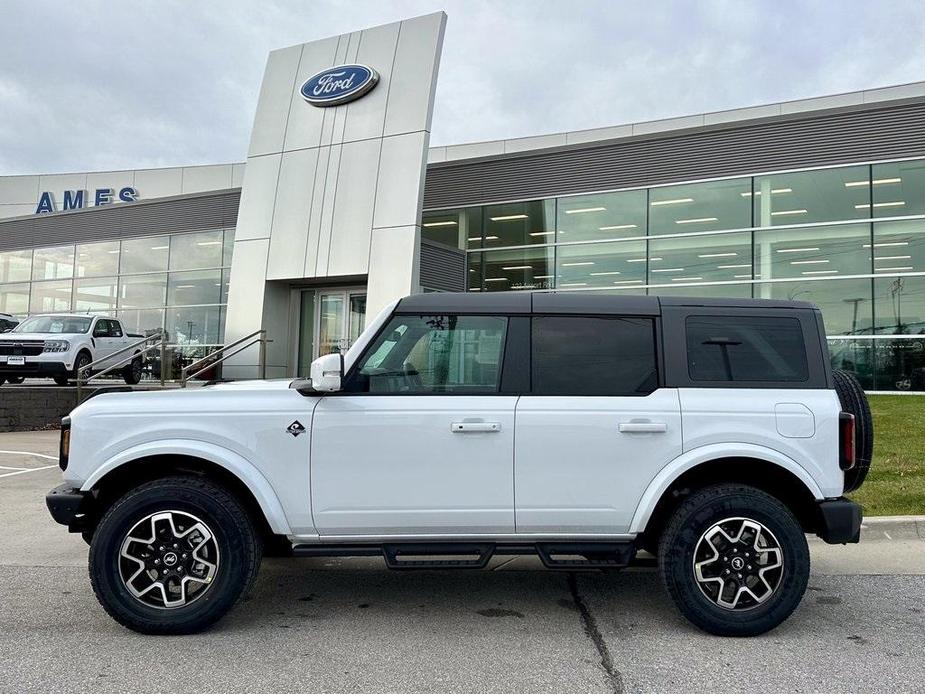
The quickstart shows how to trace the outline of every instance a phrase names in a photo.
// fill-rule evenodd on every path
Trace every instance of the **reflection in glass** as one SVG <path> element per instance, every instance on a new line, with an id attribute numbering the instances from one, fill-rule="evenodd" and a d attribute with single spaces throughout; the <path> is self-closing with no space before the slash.
<path id="1" fill-rule="evenodd" d="M 925 221 L 916 220 L 874 224 L 873 256 L 874 260 L 874 274 L 885 275 L 925 271 Z"/>
<path id="2" fill-rule="evenodd" d="M 752 257 L 751 232 L 740 233 L 658 239 L 651 239 L 649 249 L 649 283 L 669 285 L 676 283 L 707 282 L 740 282 L 752 279 Z M 741 296 L 740 290 L 731 290 L 730 296 Z M 746 285 L 747 295 L 752 291 Z"/>
<path id="3" fill-rule="evenodd" d="M 346 342 L 343 338 L 345 311 L 344 303 L 345 299 L 342 293 L 322 294 L 320 298 L 319 315 L 319 356 L 331 353 L 346 351 Z"/>
<path id="4" fill-rule="evenodd" d="M 74 280 L 74 311 L 101 311 L 108 312 L 114 310 L 117 304 L 117 292 L 118 280 L 115 276 L 108 278 L 91 278 Z"/>
<path id="5" fill-rule="evenodd" d="M 467 253 L 467 267 L 466 271 L 467 277 L 467 289 L 470 291 L 481 291 L 483 279 L 482 270 L 482 253 Z"/>
<path id="6" fill-rule="evenodd" d="M 32 276 L 33 280 L 65 279 L 73 276 L 74 257 L 75 249 L 73 245 L 35 249 L 33 259 L 33 271 Z"/>
<path id="7" fill-rule="evenodd" d="M 728 229 L 751 227 L 751 179 L 743 178 L 649 189 L 649 235 L 672 234 Z"/>
<path id="8" fill-rule="evenodd" d="M 304 377 L 310 377 L 310 365 L 313 359 L 314 349 L 314 318 L 315 292 L 311 290 L 300 290 L 300 297 L 298 348 L 298 355 L 297 376 Z"/>
<path id="9" fill-rule="evenodd" d="M 754 177 L 754 226 L 762 227 L 869 218 L 870 214 L 869 177 L 869 166 L 858 166 L 779 174 Z"/>
<path id="10" fill-rule="evenodd" d="M 481 240 L 484 248 L 493 247 L 527 245 L 550 243 L 555 240 L 555 199 L 487 206 L 484 215 L 484 233 L 481 239 L 472 236 L 468 237 L 470 242 Z"/>
<path id="11" fill-rule="evenodd" d="M 0 252 L 0 282 L 28 282 L 31 278 L 32 252 L 31 250 Z"/>
<path id="12" fill-rule="evenodd" d="M 223 250 L 223 232 L 219 230 L 197 233 L 178 234 L 170 238 L 170 256 L 169 265 L 171 270 L 181 270 L 215 268 L 222 266 Z"/>
<path id="13" fill-rule="evenodd" d="M 26 315 L 29 311 L 30 286 L 27 282 L 26 283 L 14 284 L 0 285 L 0 313 L 5 313 L 20 316 Z"/>
<path id="14" fill-rule="evenodd" d="M 872 165 L 871 187 L 873 195 L 873 217 L 883 217 L 921 214 L 925 213 L 925 160 Z"/>
<path id="15" fill-rule="evenodd" d="M 544 247 L 485 252 L 481 254 L 484 274 L 482 291 L 495 291 L 545 289 L 554 287 L 553 267 L 554 247 Z M 470 269 L 472 260 L 470 253 Z"/>
<path id="16" fill-rule="evenodd" d="M 222 265 L 225 267 L 231 267 L 232 262 L 235 234 L 235 229 L 226 229 L 223 233 L 223 244 Z"/>
<path id="17" fill-rule="evenodd" d="M 144 335 L 151 335 L 163 329 L 164 313 L 164 309 L 143 309 L 141 310 L 132 309 L 128 310 L 120 310 L 117 315 L 122 321 L 127 332 Z"/>
<path id="18" fill-rule="evenodd" d="M 171 306 L 206 304 L 219 303 L 222 292 L 222 270 L 210 270 L 208 271 L 199 271 L 170 273 L 168 281 L 167 302 Z"/>
<path id="19" fill-rule="evenodd" d="M 645 189 L 621 192 L 567 197 L 557 199 L 557 220 L 558 240 L 563 242 L 594 241 L 641 236 L 646 235 L 646 201 L 647 195 Z"/>
<path id="20" fill-rule="evenodd" d="M 349 297 L 349 309 L 348 341 L 349 339 L 348 349 L 356 341 L 364 329 L 366 324 L 366 302 L 367 298 L 365 294 L 351 294 Z"/>
<path id="21" fill-rule="evenodd" d="M 78 244 L 76 251 L 76 277 L 87 277 L 116 275 L 119 271 L 120 242 L 116 241 L 107 241 L 107 242 L 84 244 Z"/>
<path id="22" fill-rule="evenodd" d="M 645 284 L 645 241 L 619 241 L 619 242 L 560 246 L 557 251 L 557 268 L 554 286 L 561 289 L 603 288 L 624 288 Z"/>
<path id="23" fill-rule="evenodd" d="M 874 285 L 876 328 L 875 332 L 883 334 L 925 334 L 925 276 L 907 276 L 905 277 L 883 277 L 875 278 Z"/>
<path id="24" fill-rule="evenodd" d="M 165 236 L 122 240 L 121 257 L 121 266 L 120 273 L 125 274 L 162 271 L 167 269 L 169 250 L 169 237 Z"/>
<path id="25" fill-rule="evenodd" d="M 201 306 L 185 308 L 167 308 L 167 323 L 168 339 L 171 343 L 196 345 L 215 344 L 220 344 L 222 311 L 220 306 Z"/>
<path id="26" fill-rule="evenodd" d="M 801 229 L 755 231 L 755 279 L 764 279 L 836 277 L 840 275 L 870 274 L 871 265 L 870 252 L 870 224 L 854 224 L 850 225 L 816 227 Z"/>
<path id="27" fill-rule="evenodd" d="M 837 339 L 827 340 L 831 361 L 831 368 L 851 372 L 866 390 L 873 389 L 875 380 L 874 373 L 875 372 L 872 340 Z"/>
<path id="28" fill-rule="evenodd" d="M 50 281 L 32 283 L 30 306 L 30 313 L 45 313 L 71 310 L 72 280 Z"/>
<path id="29" fill-rule="evenodd" d="M 167 279 L 166 273 L 132 276 L 124 276 L 120 277 L 119 304 L 120 308 L 142 308 L 163 306 L 165 302 Z"/>
<path id="30" fill-rule="evenodd" d="M 823 312 L 826 335 L 839 335 L 870 334 L 872 326 L 871 280 L 866 278 L 856 279 L 808 280 L 792 282 L 755 283 L 754 296 L 760 298 L 806 301 L 816 304 Z"/>
<path id="31" fill-rule="evenodd" d="M 482 241 L 482 210 L 479 206 L 470 208 L 424 212 L 422 222 L 421 238 L 455 248 L 480 248 Z"/>

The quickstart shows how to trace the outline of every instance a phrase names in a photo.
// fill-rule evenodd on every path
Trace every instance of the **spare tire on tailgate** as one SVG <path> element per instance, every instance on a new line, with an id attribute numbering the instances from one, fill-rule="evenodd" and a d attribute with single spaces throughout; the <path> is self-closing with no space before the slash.
<path id="1" fill-rule="evenodd" d="M 857 379 L 852 373 L 841 370 L 833 370 L 834 385 L 843 411 L 853 415 L 855 422 L 855 466 L 844 473 L 845 480 L 844 491 L 846 493 L 856 490 L 864 482 L 870 467 L 873 448 L 873 427 L 870 407 L 863 389 Z"/>

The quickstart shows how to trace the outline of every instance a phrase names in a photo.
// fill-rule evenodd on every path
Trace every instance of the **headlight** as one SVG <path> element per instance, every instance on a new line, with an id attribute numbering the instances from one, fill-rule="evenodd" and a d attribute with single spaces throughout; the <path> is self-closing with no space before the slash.
<path id="1" fill-rule="evenodd" d="M 67 352 L 70 348 L 70 343 L 65 340 L 45 340 L 43 351 L 46 352 Z"/>

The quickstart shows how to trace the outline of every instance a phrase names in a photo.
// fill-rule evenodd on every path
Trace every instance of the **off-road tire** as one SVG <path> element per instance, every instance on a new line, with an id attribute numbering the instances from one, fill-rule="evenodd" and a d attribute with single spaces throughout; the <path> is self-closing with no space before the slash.
<path id="1" fill-rule="evenodd" d="M 697 627 L 712 634 L 723 636 L 754 636 L 767 632 L 782 623 L 798 606 L 806 590 L 810 567 L 810 557 L 805 534 L 791 511 L 777 499 L 758 489 L 744 485 L 727 484 L 708 487 L 696 492 L 678 507 L 665 527 L 659 546 L 659 566 L 663 584 L 680 612 Z M 776 589 L 764 602 L 747 609 L 734 610 L 721 607 L 705 595 L 697 581 L 694 569 L 695 550 L 704 533 L 718 522 L 730 518 L 745 518 L 761 524 L 774 535 L 782 551 L 783 567 Z"/>
<path id="2" fill-rule="evenodd" d="M 866 478 L 871 464 L 874 432 L 870 407 L 862 386 L 851 372 L 840 370 L 833 370 L 834 385 L 843 411 L 853 415 L 855 422 L 855 466 L 844 473 L 844 492 L 847 493 L 855 490 L 861 486 Z"/>
<path id="3" fill-rule="evenodd" d="M 89 570 L 92 587 L 99 602 L 111 617 L 127 628 L 146 634 L 189 634 L 204 630 L 224 616 L 253 584 L 258 573 L 262 552 L 262 538 L 247 510 L 235 496 L 224 488 L 206 479 L 190 476 L 175 476 L 148 482 L 128 492 L 108 509 L 93 534 L 89 558 Z M 190 513 L 205 522 L 214 535 L 220 559 L 214 579 L 202 596 L 186 605 L 170 608 L 149 606 L 136 598 L 128 591 L 119 571 L 120 548 L 125 535 L 139 521 L 154 513 L 168 510 Z"/>

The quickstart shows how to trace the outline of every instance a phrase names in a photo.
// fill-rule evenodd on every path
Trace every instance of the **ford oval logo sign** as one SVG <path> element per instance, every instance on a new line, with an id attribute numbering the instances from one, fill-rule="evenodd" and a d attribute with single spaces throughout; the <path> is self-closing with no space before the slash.
<path id="1" fill-rule="evenodd" d="M 354 64 L 334 67 L 315 74 L 303 83 L 300 90 L 301 95 L 312 105 L 320 107 L 334 106 L 350 102 L 363 96 L 375 87 L 379 79 L 379 75 L 373 68 L 363 65 Z"/>

